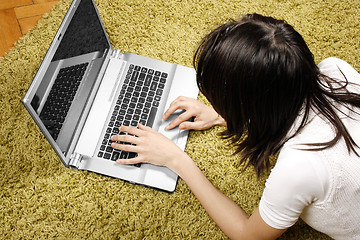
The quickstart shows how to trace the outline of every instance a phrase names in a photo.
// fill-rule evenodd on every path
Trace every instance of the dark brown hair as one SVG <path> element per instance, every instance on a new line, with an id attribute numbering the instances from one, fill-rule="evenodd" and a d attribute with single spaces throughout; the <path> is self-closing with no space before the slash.
<path id="1" fill-rule="evenodd" d="M 356 152 L 354 147 L 357 146 L 337 114 L 336 108 L 330 101 L 335 101 L 345 106 L 352 105 L 360 108 L 360 96 L 346 91 L 347 81 L 343 86 L 336 89 L 331 87 L 334 80 L 321 74 L 313 59 L 313 55 L 300 34 L 291 26 L 284 21 L 255 14 L 245 15 L 240 21 L 230 21 L 220 26 L 204 37 L 196 52 L 194 59 L 194 65 L 197 71 L 197 82 L 200 90 L 210 102 L 214 108 L 227 122 L 227 129 L 220 134 L 225 138 L 231 138 L 236 147 L 236 154 L 241 152 L 241 163 L 247 162 L 246 167 L 253 165 L 259 177 L 264 169 L 269 167 L 269 157 L 276 155 L 287 140 L 297 134 L 307 121 L 310 109 L 316 110 L 327 118 L 334 127 L 336 134 L 335 138 L 328 142 L 312 144 L 314 150 L 320 150 L 328 148 L 337 143 L 340 138 L 344 137 L 348 150 Z M 293 136 L 286 136 L 303 106 L 305 114 L 299 127 Z"/>

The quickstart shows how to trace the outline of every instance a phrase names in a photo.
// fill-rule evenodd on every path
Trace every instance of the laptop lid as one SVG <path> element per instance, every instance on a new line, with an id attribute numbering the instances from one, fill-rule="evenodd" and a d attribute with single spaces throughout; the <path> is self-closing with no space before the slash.
<path id="1" fill-rule="evenodd" d="M 105 68 L 104 63 L 112 51 L 111 45 L 108 39 L 98 15 L 96 8 L 92 0 L 74 0 L 63 20 L 27 92 L 23 100 L 25 106 L 40 129 L 57 153 L 65 165 L 68 166 L 70 157 L 72 153 L 72 143 L 76 141 L 77 134 L 81 129 L 86 113 L 84 110 L 89 103 L 92 90 L 96 88 L 96 79 L 99 79 Z M 92 86 L 84 87 L 80 86 L 76 94 L 73 98 L 77 103 L 71 106 L 61 130 L 63 136 L 54 135 L 52 127 L 53 123 L 49 124 L 49 119 L 44 118 L 43 114 L 46 102 L 50 98 L 55 94 L 60 94 L 50 90 L 53 90 L 56 76 L 61 73 L 61 69 L 68 67 L 72 64 L 79 65 L 80 61 L 86 64 L 87 70 L 82 78 L 93 78 Z"/>

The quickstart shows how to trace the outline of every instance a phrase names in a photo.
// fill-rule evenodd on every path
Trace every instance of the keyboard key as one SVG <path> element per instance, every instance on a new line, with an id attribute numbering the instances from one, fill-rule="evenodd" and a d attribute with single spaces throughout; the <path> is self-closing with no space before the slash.
<path id="1" fill-rule="evenodd" d="M 118 158 L 119 160 L 120 152 L 116 151 L 115 151 L 114 151 L 112 155 L 111 160 L 116 161 Z"/>
<path id="2" fill-rule="evenodd" d="M 161 89 L 157 89 L 156 94 L 156 95 L 160 95 L 161 96 L 163 92 L 163 90 Z"/>
<path id="3" fill-rule="evenodd" d="M 113 132 L 112 130 L 113 135 L 115 135 L 119 133 L 119 131 L 118 127 L 113 128 Z"/>
<path id="4" fill-rule="evenodd" d="M 153 124 L 155 117 L 156 116 L 157 108 L 153 107 L 152 107 L 150 111 L 149 118 L 146 124 L 147 126 L 151 127 Z"/>
<path id="5" fill-rule="evenodd" d="M 143 72 L 142 71 L 139 75 L 139 78 L 137 78 L 141 81 L 143 81 L 145 78 L 146 74 Z"/>
<path id="6" fill-rule="evenodd" d="M 150 88 L 150 90 L 155 91 L 157 87 L 158 84 L 156 82 L 152 82 Z"/>
<path id="7" fill-rule="evenodd" d="M 136 107 L 138 111 L 142 111 L 140 110 L 143 109 L 144 104 L 140 102 L 139 102 Z M 138 114 L 139 114 L 139 113 L 138 112 Z"/>
<path id="8" fill-rule="evenodd" d="M 133 152 L 129 152 L 128 156 L 129 160 L 130 158 L 134 158 L 138 155 L 137 154 Z"/>
<path id="9" fill-rule="evenodd" d="M 109 153 L 111 153 L 113 150 L 113 148 L 109 146 L 105 148 L 107 149 L 105 151 Z"/>
<path id="10" fill-rule="evenodd" d="M 122 159 L 126 159 L 128 156 L 128 152 L 124 151 L 121 151 L 119 158 Z"/>
<path id="11" fill-rule="evenodd" d="M 147 75 L 145 79 L 144 86 L 150 86 L 151 81 L 152 79 L 152 75 Z"/>

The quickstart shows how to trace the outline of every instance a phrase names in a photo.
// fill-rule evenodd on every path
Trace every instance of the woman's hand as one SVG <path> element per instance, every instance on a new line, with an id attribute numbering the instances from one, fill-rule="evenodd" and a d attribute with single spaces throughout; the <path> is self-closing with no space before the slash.
<path id="1" fill-rule="evenodd" d="M 145 162 L 146 163 L 151 163 L 156 165 L 165 166 L 175 171 L 176 160 L 183 156 L 188 157 L 177 145 L 167 138 L 162 134 L 156 131 L 149 127 L 139 124 L 138 128 L 126 126 L 122 126 L 118 129 L 123 133 L 128 133 L 128 135 L 124 134 L 120 135 L 113 135 L 110 140 L 120 142 L 131 144 L 121 144 L 113 142 L 111 146 L 116 149 L 129 152 L 134 152 L 138 154 L 137 157 L 128 159 L 118 159 L 116 162 L 120 164 L 133 164 Z"/>
<path id="2" fill-rule="evenodd" d="M 165 112 L 163 116 L 163 120 L 167 119 L 177 110 L 185 110 L 185 112 L 181 114 L 173 121 L 167 126 L 168 130 L 173 128 L 177 126 L 181 129 L 186 130 L 194 129 L 195 130 L 202 130 L 207 129 L 215 125 L 226 125 L 224 119 L 212 108 L 194 99 L 189 98 L 181 96 L 174 100 L 170 105 L 169 109 Z M 194 122 L 186 121 L 192 117 L 194 117 Z"/>

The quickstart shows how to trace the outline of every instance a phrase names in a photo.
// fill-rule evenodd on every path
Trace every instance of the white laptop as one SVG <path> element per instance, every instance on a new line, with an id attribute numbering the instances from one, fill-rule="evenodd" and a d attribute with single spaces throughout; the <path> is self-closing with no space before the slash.
<path id="1" fill-rule="evenodd" d="M 176 187 L 178 176 L 168 168 L 150 164 L 122 165 L 115 163 L 115 159 L 135 157 L 135 153 L 121 151 L 111 148 L 111 136 L 119 133 L 118 127 L 122 125 L 136 126 L 140 123 L 149 126 L 162 133 L 184 150 L 189 132 L 177 129 L 165 130 L 166 125 L 175 118 L 175 113 L 167 122 L 161 119 L 164 112 L 175 98 L 179 96 L 185 96 L 196 98 L 198 94 L 194 69 L 141 56 L 131 53 L 124 53 L 112 48 L 101 21 L 93 0 L 74 0 L 67 13 L 23 100 L 25 106 L 40 129 L 52 146 L 65 166 L 77 169 L 90 171 L 146 186 L 173 193 Z"/>

